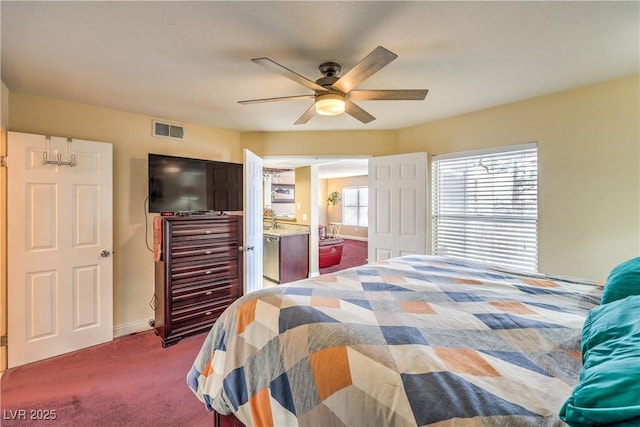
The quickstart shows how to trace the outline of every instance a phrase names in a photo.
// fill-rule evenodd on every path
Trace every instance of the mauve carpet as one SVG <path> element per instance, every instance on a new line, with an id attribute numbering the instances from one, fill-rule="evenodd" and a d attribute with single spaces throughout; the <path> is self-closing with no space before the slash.
<path id="1" fill-rule="evenodd" d="M 0 425 L 5 426 L 113 426 L 196 427 L 213 425 L 213 416 L 196 397 L 186 385 L 186 375 L 205 338 L 205 334 L 185 338 L 169 348 L 162 348 L 160 339 L 151 331 L 118 338 L 112 342 L 38 362 L 10 369 L 2 375 L 0 394 Z M 44 420 L 32 419 L 55 413 L 55 420 Z"/>
<path id="2" fill-rule="evenodd" d="M 205 334 L 185 338 L 169 348 L 162 348 L 161 340 L 151 331 L 118 338 L 112 342 L 38 362 L 10 369 L 2 375 L 0 390 L 0 426 L 77 426 L 196 427 L 213 425 L 213 416 L 186 386 L 186 375 L 205 338 Z M 367 263 L 367 242 L 345 239 L 342 258 L 340 264 L 320 269 L 322 275 Z M 55 414 L 55 420 L 38 420 L 47 414 L 50 418 Z"/>
<path id="3" fill-rule="evenodd" d="M 368 245 L 367 241 L 362 241 L 350 239 L 344 239 L 343 251 L 340 263 L 335 265 L 322 268 L 319 269 L 320 274 L 324 274 L 346 269 L 352 267 L 363 265 L 367 263 L 368 251 Z"/>

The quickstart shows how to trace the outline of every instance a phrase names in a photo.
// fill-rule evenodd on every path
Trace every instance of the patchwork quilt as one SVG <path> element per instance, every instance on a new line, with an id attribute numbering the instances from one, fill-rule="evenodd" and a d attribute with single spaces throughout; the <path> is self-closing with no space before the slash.
<path id="1" fill-rule="evenodd" d="M 603 288 L 593 283 L 495 269 L 480 264 L 441 257 L 410 255 L 258 291 L 239 298 L 213 326 L 187 377 L 187 384 L 208 409 L 224 414 L 232 413 L 246 426 L 424 426 L 428 425 L 503 426 L 526 426 L 563 425 L 556 414 L 576 384 L 581 367 L 580 332 L 588 311 L 598 305 Z"/>

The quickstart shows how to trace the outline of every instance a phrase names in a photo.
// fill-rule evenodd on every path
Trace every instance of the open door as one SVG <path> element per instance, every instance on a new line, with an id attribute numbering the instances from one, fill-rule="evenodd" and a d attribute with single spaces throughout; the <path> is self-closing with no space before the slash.
<path id="1" fill-rule="evenodd" d="M 6 344 L 7 328 L 7 284 L 6 277 L 7 266 L 6 262 L 7 226 L 6 220 L 7 186 L 7 174 L 6 167 L 0 164 L 0 218 L 4 218 L 0 222 L 0 373 L 7 368 L 7 348 Z M 0 158 L 4 159 L 6 155 L 6 130 L 3 125 L 0 129 Z"/>
<path id="2" fill-rule="evenodd" d="M 370 158 L 369 163 L 369 213 L 368 258 L 370 263 L 408 254 L 427 254 L 427 202 L 428 190 L 427 153 L 410 153 L 405 154 Z"/>
<path id="3" fill-rule="evenodd" d="M 244 173 L 243 204 L 244 210 L 243 233 L 243 293 L 246 294 L 261 289 L 263 285 L 263 222 L 262 187 L 262 159 L 245 148 L 244 153 Z"/>
<path id="4" fill-rule="evenodd" d="M 8 340 L 8 362 L 9 368 L 110 341 L 113 339 L 113 323 L 112 190 L 112 144 L 12 132 L 8 133 L 8 153 L 12 163 L 8 171 Z"/>

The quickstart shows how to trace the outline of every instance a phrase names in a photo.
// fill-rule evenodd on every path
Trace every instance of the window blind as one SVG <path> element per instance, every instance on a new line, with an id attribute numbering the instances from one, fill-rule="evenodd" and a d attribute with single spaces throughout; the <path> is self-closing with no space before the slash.
<path id="1" fill-rule="evenodd" d="M 538 212 L 537 205 L 537 144 L 525 144 L 518 147 L 496 152 L 473 152 L 454 155 L 434 156 L 432 161 L 433 179 L 432 215 L 433 221 L 433 253 L 476 261 L 481 261 L 528 271 L 537 271 L 537 248 L 538 244 L 537 229 Z"/>

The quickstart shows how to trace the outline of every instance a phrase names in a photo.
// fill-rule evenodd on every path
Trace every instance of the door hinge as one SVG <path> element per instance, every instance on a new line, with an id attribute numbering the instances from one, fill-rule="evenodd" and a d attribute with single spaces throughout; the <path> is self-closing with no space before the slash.
<path id="1" fill-rule="evenodd" d="M 7 335 L 2 335 L 4 336 L 0 336 L 0 347 L 6 347 L 8 343 L 8 340 Z"/>
<path id="2" fill-rule="evenodd" d="M 6 156 L 0 156 L 0 167 L 8 167 L 8 157 Z"/>

